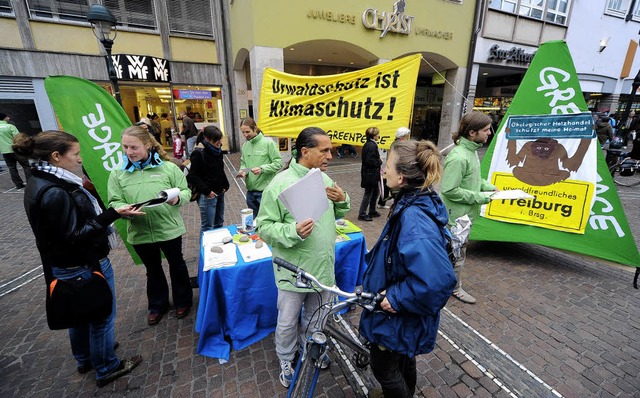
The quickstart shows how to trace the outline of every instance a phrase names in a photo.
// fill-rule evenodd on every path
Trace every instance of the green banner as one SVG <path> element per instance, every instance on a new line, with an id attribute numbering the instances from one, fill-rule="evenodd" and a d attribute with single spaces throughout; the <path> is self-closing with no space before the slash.
<path id="1" fill-rule="evenodd" d="M 79 139 L 84 167 L 103 202 L 107 204 L 107 182 L 111 171 L 122 167 L 121 132 L 127 127 L 131 126 L 131 122 L 122 108 L 112 96 L 101 87 L 87 80 L 70 76 L 53 76 L 45 79 L 45 88 L 58 120 L 64 130 Z M 115 222 L 116 227 L 135 263 L 141 265 L 141 261 L 133 249 L 126 241 L 127 234 L 125 221 L 121 219 Z"/>
<path id="2" fill-rule="evenodd" d="M 482 240 L 532 243 L 583 254 L 630 266 L 640 267 L 640 256 L 611 176 L 608 170 L 602 151 L 598 149 L 596 153 L 595 190 L 584 234 L 577 234 L 527 225 L 502 222 L 480 217 L 472 228 L 471 239 Z M 573 62 L 566 43 L 562 41 L 552 41 L 541 45 L 530 65 L 508 111 L 502 121 L 497 134 L 487 151 L 482 163 L 482 176 L 491 180 L 489 173 L 494 157 L 498 158 L 503 152 L 502 148 L 496 146 L 506 141 L 506 127 L 510 116 L 575 114 L 588 111 L 579 83 Z"/>

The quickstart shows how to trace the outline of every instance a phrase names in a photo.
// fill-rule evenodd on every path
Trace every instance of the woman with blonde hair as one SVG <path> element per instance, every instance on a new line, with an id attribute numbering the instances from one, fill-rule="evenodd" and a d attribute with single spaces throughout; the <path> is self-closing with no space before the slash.
<path id="1" fill-rule="evenodd" d="M 161 253 L 168 260 L 172 289 L 173 301 L 178 319 L 183 318 L 189 314 L 192 304 L 192 293 L 189 275 L 182 253 L 182 235 L 187 231 L 180 212 L 180 206 L 189 202 L 191 195 L 185 176 L 178 166 L 171 162 L 160 144 L 143 127 L 133 126 L 122 131 L 122 148 L 124 152 L 124 160 L 122 168 L 111 173 L 108 185 L 109 206 L 119 206 L 129 203 L 140 203 L 156 197 L 161 191 L 173 188 L 179 188 L 179 196 L 157 206 L 143 208 L 145 215 L 127 220 L 128 240 L 145 265 L 147 271 L 148 325 L 157 325 L 169 308 L 169 290 L 162 264 Z"/>
<path id="2" fill-rule="evenodd" d="M 441 178 L 440 154 L 431 141 L 395 141 L 391 147 L 387 161 L 387 183 L 391 189 L 398 190 L 390 215 L 378 241 L 366 256 L 367 267 L 363 279 L 363 290 L 386 295 L 380 306 L 383 311 L 363 311 L 360 322 L 360 333 L 371 343 L 370 354 L 373 374 L 381 385 L 385 397 L 413 397 L 416 386 L 416 356 L 434 350 L 439 321 L 439 313 L 452 293 L 456 280 L 446 247 L 447 210 L 433 187 Z"/>

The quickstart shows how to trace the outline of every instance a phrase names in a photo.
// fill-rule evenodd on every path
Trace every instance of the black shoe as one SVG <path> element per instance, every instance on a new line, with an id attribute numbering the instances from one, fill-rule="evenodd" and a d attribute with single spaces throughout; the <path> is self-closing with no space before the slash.
<path id="1" fill-rule="evenodd" d="M 86 364 L 88 365 L 85 365 L 78 367 L 77 368 L 78 373 L 83 374 L 85 374 L 93 370 L 93 366 L 90 364 Z M 118 348 L 120 344 L 116 341 L 115 343 L 114 341 L 114 351 Z"/>
<path id="2" fill-rule="evenodd" d="M 363 221 L 369 221 L 367 222 L 373 221 L 373 219 L 372 217 L 368 215 L 363 215 L 365 216 L 358 216 L 358 220 Z"/>
<path id="3" fill-rule="evenodd" d="M 97 379 L 96 382 L 98 387 L 103 387 L 132 371 L 136 367 L 142 362 L 142 356 L 137 355 L 127 359 L 121 360 L 120 364 L 115 370 L 105 377 L 101 379 Z"/>
<path id="4" fill-rule="evenodd" d="M 198 279 L 197 275 L 196 277 L 190 277 L 190 281 L 191 287 L 192 289 L 196 289 L 199 288 Z"/>
<path id="5" fill-rule="evenodd" d="M 14 187 L 18 190 L 25 188 L 25 184 L 18 184 Z"/>
<path id="6" fill-rule="evenodd" d="M 376 211 L 377 212 L 369 213 L 369 216 L 373 218 L 377 217 L 381 217 L 381 214 L 380 213 Z"/>

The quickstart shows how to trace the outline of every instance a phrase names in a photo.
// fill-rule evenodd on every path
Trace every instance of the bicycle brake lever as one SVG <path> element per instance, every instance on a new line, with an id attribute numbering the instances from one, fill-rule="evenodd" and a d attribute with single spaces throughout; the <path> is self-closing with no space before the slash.
<path id="1" fill-rule="evenodd" d="M 296 276 L 296 280 L 294 284 L 295 287 L 300 288 L 312 288 L 312 284 L 311 283 L 308 279 L 303 277 L 299 272 Z"/>

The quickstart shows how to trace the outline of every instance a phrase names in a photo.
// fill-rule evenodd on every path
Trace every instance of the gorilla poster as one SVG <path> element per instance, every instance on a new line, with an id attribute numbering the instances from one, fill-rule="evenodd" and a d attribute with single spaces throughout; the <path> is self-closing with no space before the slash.
<path id="1" fill-rule="evenodd" d="M 492 142 L 484 157 L 481 168 L 483 177 L 502 190 L 520 189 L 533 197 L 517 199 L 498 199 L 485 206 L 471 232 L 471 239 L 496 241 L 533 243 L 584 254 L 640 268 L 640 256 L 603 155 L 593 131 L 592 120 L 586 104 L 567 44 L 561 40 L 542 44 L 533 59 Z"/>

